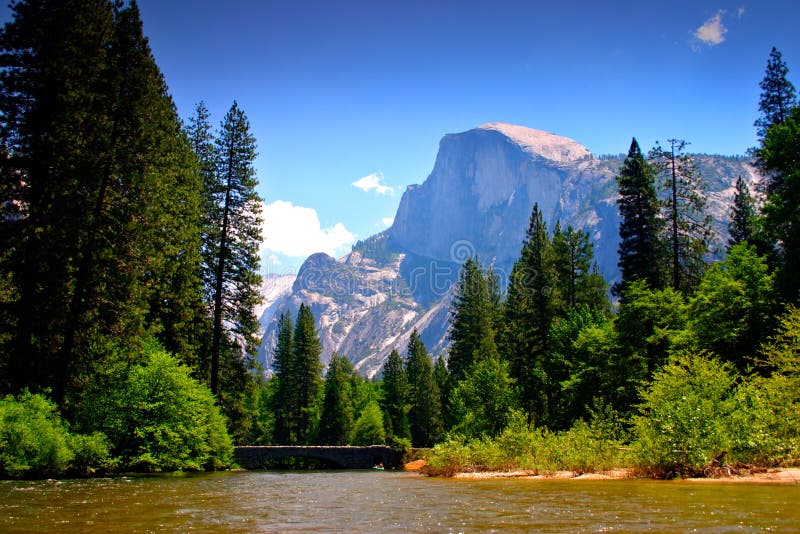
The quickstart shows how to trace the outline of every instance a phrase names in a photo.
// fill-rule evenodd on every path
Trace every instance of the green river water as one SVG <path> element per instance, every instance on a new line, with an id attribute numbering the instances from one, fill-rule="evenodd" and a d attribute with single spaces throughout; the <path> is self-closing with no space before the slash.
<path id="1" fill-rule="evenodd" d="M 474 532 L 497 531 L 552 532 L 595 532 L 682 531 L 715 532 L 765 531 L 800 532 L 800 485 L 699 484 L 642 480 L 597 481 L 583 480 L 476 480 L 430 479 L 414 473 L 383 471 L 255 471 L 249 472 L 147 476 L 55 481 L 0 481 L 0 532 L 402 532 Z"/>

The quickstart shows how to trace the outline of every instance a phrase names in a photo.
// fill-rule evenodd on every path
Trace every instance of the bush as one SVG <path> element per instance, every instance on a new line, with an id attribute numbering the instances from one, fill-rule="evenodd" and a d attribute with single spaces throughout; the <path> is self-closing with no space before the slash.
<path id="1" fill-rule="evenodd" d="M 366 446 L 383 444 L 385 441 L 385 432 L 383 422 L 383 414 L 378 403 L 374 401 L 370 401 L 366 406 L 354 426 L 350 440 L 350 444 Z"/>
<path id="2" fill-rule="evenodd" d="M 65 472 L 75 455 L 70 447 L 70 436 L 57 411 L 55 404 L 41 394 L 32 394 L 26 391 L 16 399 L 10 395 L 0 400 L 0 475 L 13 478 L 54 476 Z"/>
<path id="3" fill-rule="evenodd" d="M 500 470 L 520 469 L 543 473 L 567 470 L 579 473 L 600 471 L 630 465 L 630 461 L 616 440 L 606 438 L 603 432 L 579 420 L 571 430 L 556 433 L 546 429 L 528 426 L 524 413 L 513 412 L 508 427 L 496 437 L 468 440 L 458 436 L 451 436 L 449 440 L 434 447 L 425 470 L 428 475 L 449 476 L 461 471 Z"/>
<path id="4" fill-rule="evenodd" d="M 705 354 L 681 353 L 672 358 L 670 362 L 655 374 L 651 385 L 641 393 L 643 399 L 639 415 L 633 417 L 635 440 L 634 447 L 640 467 L 656 476 L 690 475 L 700 472 L 720 453 L 730 451 L 733 444 L 731 437 L 731 420 L 736 409 L 735 388 L 736 375 L 732 364 L 720 361 Z"/>
<path id="5" fill-rule="evenodd" d="M 232 465 L 233 447 L 222 416 L 209 389 L 192 378 L 189 369 L 181 364 L 155 341 L 145 341 L 142 355 L 126 355 L 123 350 L 108 358 L 109 365 L 98 375 L 93 387 L 82 400 L 78 417 L 84 427 L 102 431 L 109 437 L 117 468 L 143 471 L 205 470 L 223 468 Z"/>
<path id="6" fill-rule="evenodd" d="M 110 444 L 108 438 L 101 432 L 96 432 L 90 435 L 74 434 L 70 436 L 70 447 L 74 454 L 74 458 L 70 466 L 71 470 L 81 474 L 92 474 L 98 470 L 104 470 L 113 468 L 115 464 L 110 457 Z"/>
<path id="7" fill-rule="evenodd" d="M 470 368 L 465 377 L 455 388 L 451 395 L 452 410 L 456 423 L 453 430 L 469 438 L 498 435 L 506 426 L 510 416 L 519 404 L 515 382 L 509 375 L 508 363 L 492 357 L 477 362 Z"/>

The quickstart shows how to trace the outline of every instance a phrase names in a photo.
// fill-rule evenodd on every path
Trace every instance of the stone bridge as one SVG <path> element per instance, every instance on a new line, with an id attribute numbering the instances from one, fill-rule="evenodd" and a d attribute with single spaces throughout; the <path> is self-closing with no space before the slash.
<path id="1" fill-rule="evenodd" d="M 276 460 L 291 458 L 308 458 L 318 460 L 333 467 L 348 469 L 366 469 L 371 468 L 380 463 L 387 468 L 397 468 L 402 466 L 402 459 L 400 454 L 389 446 L 374 446 L 239 446 L 234 448 L 235 461 L 244 469 L 256 469 L 268 466 Z"/>

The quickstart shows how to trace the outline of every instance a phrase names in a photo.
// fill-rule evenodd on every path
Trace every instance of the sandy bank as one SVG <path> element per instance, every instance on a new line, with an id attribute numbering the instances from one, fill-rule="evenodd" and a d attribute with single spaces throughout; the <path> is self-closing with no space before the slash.
<path id="1" fill-rule="evenodd" d="M 634 478 L 640 478 L 633 469 L 616 469 L 608 471 L 595 473 L 579 473 L 571 471 L 559 471 L 551 473 L 540 473 L 525 470 L 507 471 L 465 472 L 455 474 L 453 478 L 474 480 L 508 478 L 519 478 L 549 480 L 616 480 Z M 684 479 L 678 482 L 697 483 L 745 483 L 768 484 L 800 484 L 800 468 L 782 468 L 778 469 L 770 469 L 765 472 L 708 478 L 696 478 Z"/>

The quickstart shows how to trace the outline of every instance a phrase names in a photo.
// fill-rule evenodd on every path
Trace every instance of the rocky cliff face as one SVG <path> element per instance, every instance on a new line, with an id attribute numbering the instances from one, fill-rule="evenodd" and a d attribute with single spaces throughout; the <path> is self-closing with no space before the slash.
<path id="1" fill-rule="evenodd" d="M 261 354 L 268 367 L 271 361 L 277 315 L 286 308 L 295 313 L 301 302 L 311 306 L 317 318 L 324 347 L 323 361 L 327 362 L 334 350 L 346 354 L 366 376 L 377 373 L 393 347 L 403 353 L 412 329 L 416 328 L 434 355 L 445 349 L 450 296 L 461 262 L 476 253 L 484 264 L 492 263 L 501 276 L 507 275 L 517 258 L 533 203 L 538 202 L 550 229 L 556 221 L 588 231 L 595 245 L 595 255 L 602 274 L 611 282 L 617 280 L 618 217 L 615 179 L 622 157 L 595 157 L 576 141 L 537 130 L 500 123 L 490 123 L 466 132 L 443 137 L 433 170 L 423 184 L 410 186 L 402 197 L 392 228 L 357 244 L 350 254 L 338 260 L 322 254 L 312 255 L 302 267 L 290 291 L 268 309 L 262 321 L 265 331 Z M 709 206 L 717 231 L 725 234 L 726 214 L 732 198 L 734 181 L 740 174 L 752 183 L 758 176 L 744 158 L 698 156 L 698 162 L 708 185 Z"/>

